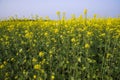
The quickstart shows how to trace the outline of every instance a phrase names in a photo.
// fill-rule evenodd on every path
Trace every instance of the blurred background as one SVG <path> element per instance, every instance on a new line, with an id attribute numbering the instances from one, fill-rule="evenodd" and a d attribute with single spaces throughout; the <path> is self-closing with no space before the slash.
<path id="1" fill-rule="evenodd" d="M 85 9 L 89 10 L 88 11 L 88 17 L 92 17 L 95 13 L 96 14 L 101 17 L 118 17 L 120 14 L 120 0 L 0 0 L 0 19 L 9 18 L 7 17 L 13 16 L 17 16 L 19 18 L 23 17 L 30 18 L 35 15 L 38 15 L 40 17 L 44 17 L 49 16 L 50 19 L 57 19 L 57 17 L 56 12 L 59 11 L 62 13 L 64 12 L 66 13 L 66 17 L 69 18 L 70 18 L 72 14 L 75 14 L 77 18 L 79 15 L 83 15 L 84 8 Z"/>

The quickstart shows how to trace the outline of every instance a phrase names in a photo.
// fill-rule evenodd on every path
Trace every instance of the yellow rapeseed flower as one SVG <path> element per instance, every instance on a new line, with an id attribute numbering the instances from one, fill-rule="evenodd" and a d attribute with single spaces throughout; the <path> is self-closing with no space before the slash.
<path id="1" fill-rule="evenodd" d="M 57 33 L 58 33 L 58 29 L 55 29 L 54 32 Z"/>
<path id="2" fill-rule="evenodd" d="M 5 74 L 6 77 L 10 75 L 9 74 L 7 71 Z"/>
<path id="3" fill-rule="evenodd" d="M 60 11 L 58 11 L 55 13 L 59 16 L 60 15 Z"/>
<path id="4" fill-rule="evenodd" d="M 19 51 L 21 53 L 23 51 L 22 47 Z"/>
<path id="5" fill-rule="evenodd" d="M 73 39 L 72 37 L 71 42 L 75 42 L 76 41 L 74 37 Z"/>
<path id="6" fill-rule="evenodd" d="M 85 16 L 87 13 L 87 9 L 85 9 L 84 12 Z"/>
<path id="7" fill-rule="evenodd" d="M 37 60 L 38 59 L 34 58 L 33 57 L 32 62 L 36 62 Z"/>
<path id="8" fill-rule="evenodd" d="M 94 18 L 96 18 L 97 14 L 94 14 Z"/>
<path id="9" fill-rule="evenodd" d="M 87 49 L 91 47 L 90 46 L 87 42 L 85 45 L 86 50 Z"/>
<path id="10" fill-rule="evenodd" d="M 78 62 L 81 62 L 81 57 L 79 57 L 78 60 Z"/>
<path id="11" fill-rule="evenodd" d="M 34 69 L 38 70 L 42 67 L 41 66 L 40 64 L 36 64 L 35 66 L 34 64 Z"/>
<path id="12" fill-rule="evenodd" d="M 4 63 L 5 66 L 7 63 L 7 61 L 2 62 Z"/>
<path id="13" fill-rule="evenodd" d="M 36 79 L 38 77 L 35 75 L 33 75 L 33 78 Z"/>
<path id="14" fill-rule="evenodd" d="M 107 34 L 103 33 L 98 36 L 103 37 Z"/>
<path id="15" fill-rule="evenodd" d="M 108 53 L 107 52 L 106 58 L 109 58 L 113 56 L 112 54 Z"/>
<path id="16" fill-rule="evenodd" d="M 89 32 L 88 30 L 87 35 L 88 37 L 92 35 L 92 32 Z"/>
<path id="17" fill-rule="evenodd" d="M 47 59 L 43 59 L 41 62 L 41 64 L 44 64 L 46 60 Z"/>
<path id="18" fill-rule="evenodd" d="M 54 80 L 55 77 L 53 76 L 51 76 L 51 79 Z"/>
<path id="19" fill-rule="evenodd" d="M 8 32 L 9 30 L 10 32 L 14 29 L 14 25 L 10 25 L 8 28 Z"/>
<path id="20" fill-rule="evenodd" d="M 55 76 L 53 75 L 51 75 L 51 80 L 54 80 L 55 78 Z"/>
<path id="21" fill-rule="evenodd" d="M 0 69 L 4 68 L 4 65 L 2 63 L 0 66 Z"/>
<path id="22" fill-rule="evenodd" d="M 46 32 L 43 34 L 46 36 L 48 36 L 48 33 Z"/>
<path id="23" fill-rule="evenodd" d="M 26 38 L 32 38 L 33 34 L 32 32 L 27 32 L 25 35 Z"/>
<path id="24" fill-rule="evenodd" d="M 107 24 L 109 27 L 112 23 L 110 22 L 112 21 L 108 19 Z"/>
<path id="25" fill-rule="evenodd" d="M 44 56 L 44 52 L 39 52 L 39 56 L 42 57 Z"/>
<path id="26" fill-rule="evenodd" d="M 28 74 L 28 71 L 24 70 L 23 69 L 23 73 L 24 75 Z"/>

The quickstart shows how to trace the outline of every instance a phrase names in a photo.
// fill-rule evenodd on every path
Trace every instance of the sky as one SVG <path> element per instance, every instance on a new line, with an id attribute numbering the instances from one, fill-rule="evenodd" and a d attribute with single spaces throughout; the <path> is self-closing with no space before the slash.
<path id="1" fill-rule="evenodd" d="M 64 12 L 66 13 L 66 17 L 68 18 L 73 14 L 74 14 L 78 17 L 79 15 L 83 15 L 84 8 L 85 9 L 89 10 L 88 11 L 88 17 L 92 17 L 94 13 L 95 14 L 98 14 L 99 16 L 106 17 L 115 17 L 120 15 L 120 0 L 0 0 L 0 19 L 7 18 L 11 16 L 13 16 L 17 15 L 19 17 L 32 17 L 33 15 L 37 15 L 41 17 L 45 17 L 48 16 L 52 19 L 56 19 L 57 17 L 56 12 L 59 11 L 62 13 Z"/>

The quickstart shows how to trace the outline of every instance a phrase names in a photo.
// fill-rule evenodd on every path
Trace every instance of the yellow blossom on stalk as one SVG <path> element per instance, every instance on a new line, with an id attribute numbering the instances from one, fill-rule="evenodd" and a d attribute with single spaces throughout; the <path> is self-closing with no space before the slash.
<path id="1" fill-rule="evenodd" d="M 5 76 L 9 76 L 9 73 L 7 72 L 6 71 Z"/>
<path id="2" fill-rule="evenodd" d="M 94 14 L 94 18 L 96 18 L 97 14 Z"/>
<path id="3" fill-rule="evenodd" d="M 87 13 L 87 9 L 85 9 L 84 12 L 85 16 Z"/>
<path id="4" fill-rule="evenodd" d="M 40 64 L 36 64 L 35 66 L 34 64 L 34 69 L 38 70 L 42 67 L 41 66 Z"/>
<path id="5" fill-rule="evenodd" d="M 103 37 L 107 34 L 103 33 L 98 36 Z"/>
<path id="6" fill-rule="evenodd" d="M 36 79 L 38 77 L 35 75 L 33 75 L 33 78 Z"/>
<path id="7" fill-rule="evenodd" d="M 43 34 L 46 36 L 48 36 L 48 33 L 46 32 Z"/>
<path id="8" fill-rule="evenodd" d="M 59 17 L 60 15 L 60 11 L 57 11 L 56 13 Z"/>
<path id="9" fill-rule="evenodd" d="M 7 61 L 2 62 L 4 63 L 5 66 L 7 63 Z"/>
<path id="10" fill-rule="evenodd" d="M 39 56 L 42 57 L 44 56 L 44 52 L 39 52 Z"/>
<path id="11" fill-rule="evenodd" d="M 91 47 L 90 46 L 87 42 L 85 45 L 86 50 L 87 49 Z"/>
<path id="12" fill-rule="evenodd" d="M 67 28 L 70 26 L 66 25 L 64 26 Z"/>
<path id="13" fill-rule="evenodd" d="M 38 79 L 39 80 L 43 80 L 43 78 L 39 76 Z"/>
<path id="14" fill-rule="evenodd" d="M 60 35 L 60 38 L 63 39 L 63 35 Z"/>
<path id="15" fill-rule="evenodd" d="M 36 39 L 33 40 L 36 44 L 37 40 Z"/>
<path id="16" fill-rule="evenodd" d="M 107 24 L 108 26 L 112 24 L 111 22 L 112 21 L 108 19 Z"/>
<path id="17" fill-rule="evenodd" d="M 3 41 L 3 38 L 0 38 L 0 41 Z"/>
<path id="18" fill-rule="evenodd" d="M 54 80 L 55 78 L 54 73 L 52 73 L 51 78 L 51 80 Z"/>
<path id="19" fill-rule="evenodd" d="M 54 29 L 54 32 L 57 33 L 58 33 L 58 29 Z"/>
<path id="20" fill-rule="evenodd" d="M 67 59 L 66 63 L 69 64 L 69 61 Z"/>
<path id="21" fill-rule="evenodd" d="M 34 58 L 33 57 L 32 62 L 37 62 L 37 60 L 38 59 Z"/>
<path id="22" fill-rule="evenodd" d="M 0 66 L 0 69 L 4 68 L 4 65 L 2 63 Z"/>
<path id="23" fill-rule="evenodd" d="M 73 39 L 72 37 L 71 42 L 75 42 L 76 41 L 74 37 Z"/>
<path id="24" fill-rule="evenodd" d="M 26 38 L 32 38 L 33 34 L 32 32 L 25 31 L 26 34 L 25 35 Z"/>
<path id="25" fill-rule="evenodd" d="M 23 36 L 21 35 L 23 34 L 18 34 L 19 37 Z"/>
<path id="26" fill-rule="evenodd" d="M 107 52 L 106 58 L 109 58 L 113 56 L 112 54 L 108 53 Z"/>
<path id="27" fill-rule="evenodd" d="M 50 20 L 49 16 L 46 16 L 45 18 L 46 20 Z"/>
<path id="28" fill-rule="evenodd" d="M 8 28 L 8 32 L 9 30 L 10 32 L 14 29 L 14 25 L 10 25 Z"/>
<path id="29" fill-rule="evenodd" d="M 79 57 L 78 60 L 78 62 L 81 62 L 81 57 Z"/>
<path id="30" fill-rule="evenodd" d="M 88 37 L 92 35 L 92 32 L 89 32 L 88 30 L 87 35 Z"/>
<path id="31" fill-rule="evenodd" d="M 19 51 L 21 53 L 23 51 L 22 47 Z"/>
<path id="32" fill-rule="evenodd" d="M 23 70 L 23 73 L 24 75 L 28 73 L 26 70 Z"/>
<path id="33" fill-rule="evenodd" d="M 51 50 L 49 50 L 49 54 L 52 54 L 54 52 Z"/>
<path id="34" fill-rule="evenodd" d="M 6 39 L 4 40 L 8 40 L 9 38 L 10 37 L 6 35 L 2 36 Z"/>
<path id="35" fill-rule="evenodd" d="M 44 64 L 46 60 L 47 59 L 43 59 L 41 62 L 41 64 Z"/>
<path id="36" fill-rule="evenodd" d="M 49 50 L 50 57 L 52 57 L 53 56 L 54 50 L 52 49 Z"/>
<path id="37" fill-rule="evenodd" d="M 56 13 L 60 21 L 60 11 L 57 11 Z"/>
<path id="38" fill-rule="evenodd" d="M 25 33 L 28 33 L 28 30 L 25 30 Z"/>
<path id="39" fill-rule="evenodd" d="M 53 79 L 55 78 L 53 74 L 51 77 L 51 80 L 55 80 Z"/>

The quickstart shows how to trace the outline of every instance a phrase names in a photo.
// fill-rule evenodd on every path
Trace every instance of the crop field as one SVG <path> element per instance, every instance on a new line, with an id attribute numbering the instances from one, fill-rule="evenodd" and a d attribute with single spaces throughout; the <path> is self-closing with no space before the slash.
<path id="1" fill-rule="evenodd" d="M 63 18 L 58 20 L 44 20 L 40 19 L 36 20 L 14 20 L 0 21 L 0 80 L 120 80 L 120 18 L 96 18 L 95 16 L 92 18 L 83 17 L 81 16 L 77 18 L 74 15 L 72 18 L 68 19 Z M 60 17 L 59 14 L 58 12 L 58 17 Z"/>

